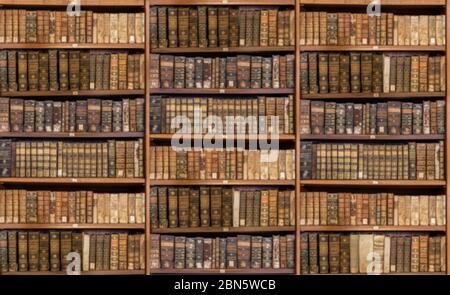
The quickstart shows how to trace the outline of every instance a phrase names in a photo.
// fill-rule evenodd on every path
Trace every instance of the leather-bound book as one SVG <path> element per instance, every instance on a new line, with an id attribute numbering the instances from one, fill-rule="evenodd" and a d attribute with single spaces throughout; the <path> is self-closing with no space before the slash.
<path id="1" fill-rule="evenodd" d="M 207 10 L 208 22 L 207 20 L 208 28 L 208 42 L 209 47 L 217 47 L 219 43 L 218 42 L 218 8 L 214 7 L 208 7 Z"/>
<path id="2" fill-rule="evenodd" d="M 229 28 L 230 30 L 230 9 L 227 7 L 219 7 L 218 10 L 218 37 L 219 41 L 218 45 L 221 47 L 227 47 L 229 43 L 230 35 Z"/>
<path id="3" fill-rule="evenodd" d="M 188 29 L 187 27 L 188 33 L 188 43 L 189 47 L 198 47 L 199 42 L 198 39 L 199 33 L 198 35 L 199 27 L 198 21 L 199 23 L 198 11 L 196 7 L 190 7 L 188 13 L 189 13 L 188 18 Z"/>
<path id="4" fill-rule="evenodd" d="M 372 57 L 372 53 L 362 53 L 361 56 L 361 86 L 362 92 L 372 92 L 372 82 L 373 84 L 372 76 L 373 70 Z M 353 80 L 353 75 L 352 77 L 352 82 Z"/>
<path id="5" fill-rule="evenodd" d="M 351 92 L 355 93 L 356 92 L 360 92 L 361 90 L 361 82 L 360 78 L 361 72 L 361 55 L 358 53 L 351 53 L 350 56 L 350 72 L 351 82 L 350 80 L 351 88 Z"/>
<path id="6" fill-rule="evenodd" d="M 308 53 L 308 68 L 309 88 L 309 93 L 311 94 L 315 94 L 319 92 L 318 70 L 318 54 L 314 53 L 310 53 L 309 55 Z"/>
<path id="7" fill-rule="evenodd" d="M 328 93 L 329 89 L 328 88 L 328 75 L 329 71 L 328 66 L 328 54 L 319 54 L 318 57 L 319 80 L 319 93 Z"/>

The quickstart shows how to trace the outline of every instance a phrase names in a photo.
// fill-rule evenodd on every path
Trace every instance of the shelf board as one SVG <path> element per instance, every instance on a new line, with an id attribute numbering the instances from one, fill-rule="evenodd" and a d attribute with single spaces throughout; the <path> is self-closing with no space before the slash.
<path id="1" fill-rule="evenodd" d="M 336 225 L 316 226 L 304 225 L 300 225 L 300 232 L 322 231 L 326 232 L 351 231 L 366 231 L 373 232 L 388 231 L 392 232 L 397 231 L 401 232 L 410 231 L 420 231 L 427 232 L 431 231 L 438 232 L 446 232 L 446 226 L 353 226 L 341 225 L 343 226 Z"/>
<path id="2" fill-rule="evenodd" d="M 153 0 L 149 3 L 152 5 L 278 5 L 276 6 L 284 5 L 295 6 L 295 0 L 279 0 L 274 3 L 273 1 L 269 0 L 225 0 L 227 1 L 221 0 L 185 0 L 181 1 L 177 0 Z"/>
<path id="3" fill-rule="evenodd" d="M 75 224 L 71 223 L 57 224 L 0 224 L 0 229 L 145 229 L 145 224 Z"/>
<path id="4" fill-rule="evenodd" d="M 248 140 L 271 139 L 271 136 L 261 135 L 242 135 L 238 134 L 234 135 L 218 134 L 213 136 L 215 139 L 219 139 L 228 140 L 226 139 L 235 140 Z M 174 134 L 149 134 L 150 139 L 167 140 L 171 140 Z M 294 134 L 278 134 L 278 140 L 283 141 L 292 141 L 296 139 Z M 203 139 L 206 134 L 188 134 L 184 135 L 184 139 L 185 138 L 191 137 L 191 139 Z M 212 134 L 208 134 L 208 136 L 210 135 Z"/>
<path id="5" fill-rule="evenodd" d="M 444 98 L 445 96 L 445 92 L 416 92 L 398 93 L 393 93 L 334 93 L 312 94 L 301 94 L 301 99 L 318 99 L 322 100 L 329 99 L 379 99 L 400 99 L 423 98 L 431 98 L 435 97 Z"/>
<path id="6" fill-rule="evenodd" d="M 154 186 L 161 185 L 186 186 L 193 185 L 197 186 L 218 185 L 222 186 L 223 185 L 249 186 L 295 186 L 295 180 L 149 180 L 150 184 Z"/>
<path id="7" fill-rule="evenodd" d="M 404 7 L 409 6 L 445 6 L 445 0 L 391 0 L 387 1 L 382 1 L 381 6 L 400 6 Z M 368 0 L 347 0 L 343 1 L 329 0 L 301 0 L 301 5 L 319 5 L 342 6 L 366 6 L 372 1 Z"/>
<path id="8" fill-rule="evenodd" d="M 194 88 L 179 88 L 181 89 L 173 88 L 157 88 L 151 89 L 150 87 L 149 91 L 151 95 L 156 94 L 194 94 L 198 95 L 219 94 L 232 94 L 236 95 L 239 94 L 243 95 L 248 94 L 256 94 L 260 95 L 263 94 L 267 95 L 272 94 L 294 94 L 296 90 L 289 88 L 269 88 L 247 89 L 232 88 L 220 89 L 216 89 Z"/>
<path id="9" fill-rule="evenodd" d="M 378 274 L 383 276 L 388 275 L 403 275 L 401 276 L 407 275 L 405 276 L 411 275 L 415 276 L 416 275 L 446 275 L 446 273 L 444 272 L 391 272 L 387 273 L 382 273 Z M 302 276 L 322 276 L 326 275 L 341 276 L 356 276 L 354 275 L 361 276 L 367 276 L 370 274 L 364 273 L 330 273 L 318 274 L 320 273 L 314 274 L 307 274 L 301 273 Z"/>
<path id="10" fill-rule="evenodd" d="M 145 0 L 129 0 L 125 1 L 121 0 L 84 0 L 80 3 L 83 7 L 88 6 L 108 6 L 113 7 L 117 6 L 124 7 L 143 7 Z M 7 5 L 32 6 L 53 6 L 66 7 L 69 1 L 53 0 L 2 0 L 1 4 L 6 6 Z"/>
<path id="11" fill-rule="evenodd" d="M 2 92 L 2 97 L 40 97 L 38 96 L 47 97 L 57 97 L 80 96 L 80 97 L 87 96 L 91 97 L 100 96 L 116 96 L 139 95 L 145 95 L 145 90 L 73 90 L 75 91 L 70 90 L 68 91 L 14 91 Z"/>
<path id="12" fill-rule="evenodd" d="M 106 271 L 97 271 L 91 270 L 93 271 L 83 271 L 82 270 L 81 275 L 145 275 L 145 271 L 143 270 L 128 270 Z M 2 272 L 1 275 L 66 275 L 66 271 L 55 271 L 57 272 L 49 271 L 31 271 L 21 272 L 18 271 L 14 272 Z"/>
<path id="13" fill-rule="evenodd" d="M 0 178 L 0 183 L 17 184 L 96 184 L 119 185 L 141 185 L 145 184 L 145 178 Z"/>
<path id="14" fill-rule="evenodd" d="M 0 138 L 53 138 L 106 138 L 141 138 L 144 136 L 144 132 L 0 132 Z"/>
<path id="15" fill-rule="evenodd" d="M 275 227 L 201 227 L 165 228 L 153 229 L 150 231 L 154 234 L 174 234 L 197 233 L 250 233 L 273 232 L 295 232 L 295 226 L 277 226 Z M 1 229 L 1 223 L 0 226 Z"/>
<path id="16" fill-rule="evenodd" d="M 180 53 L 184 54 L 193 53 L 249 53 L 272 52 L 295 52 L 295 46 L 279 46 L 247 47 L 241 46 L 243 47 L 211 47 L 203 48 L 199 47 L 167 48 L 157 48 L 151 49 L 151 53 L 166 54 L 171 54 Z"/>
<path id="17" fill-rule="evenodd" d="M 379 52 L 386 51 L 392 51 L 396 52 L 401 51 L 409 52 L 414 51 L 440 51 L 444 52 L 447 48 L 444 46 L 394 46 L 360 45 L 349 46 L 347 45 L 300 45 L 299 47 L 301 52 L 310 51 L 368 51 L 372 52 L 375 51 Z"/>
<path id="18" fill-rule="evenodd" d="M 0 49 L 110 49 L 108 50 L 115 49 L 138 49 L 142 50 L 145 49 L 145 44 L 105 44 L 83 43 L 0 43 Z"/>
<path id="19" fill-rule="evenodd" d="M 151 274 L 281 274 L 292 274 L 296 273 L 294 269 L 263 269 L 265 268 L 257 269 L 245 268 L 239 269 L 241 268 L 229 269 L 195 269 L 197 268 L 189 269 L 178 269 L 172 268 L 174 269 L 150 269 Z"/>
<path id="20" fill-rule="evenodd" d="M 421 141 L 444 140 L 446 136 L 442 134 L 420 135 L 338 135 L 334 134 L 330 135 L 312 134 L 304 134 L 300 136 L 302 140 L 336 140 L 355 141 L 362 140 L 362 141 L 366 140 L 389 141 Z"/>
<path id="21" fill-rule="evenodd" d="M 351 186 L 360 187 L 423 187 L 446 187 L 446 180 L 301 180 L 301 185 L 308 186 L 332 186 L 337 187 L 346 186 L 353 187 Z"/>

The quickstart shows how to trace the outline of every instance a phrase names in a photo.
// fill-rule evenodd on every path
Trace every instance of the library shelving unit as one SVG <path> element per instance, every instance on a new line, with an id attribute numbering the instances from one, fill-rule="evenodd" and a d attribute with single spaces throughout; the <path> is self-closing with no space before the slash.
<path id="1" fill-rule="evenodd" d="M 304 10 L 358 11 L 363 13 L 371 0 L 279 0 L 275 2 L 267 0 L 82 0 L 82 6 L 98 11 L 107 11 L 110 7 L 122 11 L 145 11 L 145 44 L 41 44 L 37 43 L 23 44 L 0 44 L 0 49 L 68 49 L 131 50 L 145 52 L 146 90 L 114 91 L 105 90 L 93 91 L 48 91 L 6 92 L 0 93 L 1 97 L 32 97 L 36 99 L 66 97 L 74 98 L 123 96 L 130 97 L 145 96 L 145 132 L 115 133 L 0 133 L 0 138 L 46 138 L 69 139 L 142 138 L 144 143 L 145 178 L 0 178 L 0 187 L 18 187 L 52 189 L 61 185 L 74 190 L 88 188 L 101 190 L 110 187 L 146 192 L 146 224 L 0 224 L 0 229 L 22 229 L 125 230 L 144 231 L 146 236 L 146 271 L 85 271 L 82 275 L 129 274 L 223 274 L 257 274 L 262 273 L 285 274 L 301 274 L 300 261 L 300 235 L 304 232 L 437 232 L 449 233 L 450 228 L 448 222 L 443 226 L 318 226 L 300 225 L 296 216 L 296 226 L 272 227 L 204 227 L 151 229 L 150 223 L 149 200 L 150 186 L 181 186 L 215 185 L 258 186 L 284 186 L 295 188 L 297 215 L 300 209 L 300 191 L 307 190 L 346 189 L 375 190 L 386 189 L 396 190 L 433 189 L 446 194 L 447 208 L 446 216 L 450 215 L 449 197 L 450 193 L 448 155 L 450 151 L 448 143 L 450 129 L 448 91 L 450 84 L 447 79 L 445 92 L 422 93 L 370 93 L 300 94 L 300 52 L 356 52 L 427 52 L 446 53 L 450 50 L 449 33 L 450 0 L 387 0 L 382 2 L 382 9 L 401 11 L 406 14 L 409 9 L 421 9 L 421 13 L 425 11 L 438 11 L 446 15 L 446 46 L 315 46 L 299 44 L 299 33 L 296 29 L 295 46 L 281 47 L 178 48 L 151 49 L 149 28 L 150 20 L 150 7 L 154 5 L 178 6 L 199 5 L 217 5 L 288 6 L 294 8 L 296 28 L 300 26 L 300 12 Z M 155 140 L 166 145 L 172 134 L 151 134 L 150 129 L 150 96 L 157 94 L 180 95 L 282 95 L 293 94 L 295 99 L 295 134 L 281 135 L 279 140 L 295 147 L 296 163 L 296 179 L 285 181 L 201 180 L 153 180 L 149 178 L 149 149 Z M 445 180 L 301 180 L 300 175 L 300 143 L 305 140 L 326 142 L 357 141 L 386 142 L 445 140 Z M 150 269 L 150 235 L 155 234 L 196 234 L 201 235 L 210 233 L 223 235 L 245 233 L 295 233 L 295 269 Z M 223 57 L 228 54 L 275 53 L 295 53 L 295 89 L 149 89 L 150 57 L 151 53 L 168 54 L 212 54 Z M 420 100 L 430 98 L 446 99 L 446 129 L 444 135 L 309 135 L 300 135 L 300 100 L 365 101 L 410 100 Z M 1 0 L 0 8 L 65 9 L 66 4 L 59 0 Z M 64 274 L 64 272 L 14 272 L 5 274 L 24 274 L 33 275 Z M 447 235 L 447 274 L 450 274 L 450 254 L 449 239 Z M 236 136 L 237 140 L 259 138 L 252 135 Z M 443 273 L 409 273 L 426 275 Z M 450 76 L 448 65 L 445 73 Z"/>
<path id="2" fill-rule="evenodd" d="M 125 192 L 145 192 L 146 179 L 142 178 L 0 178 L 0 188 L 14 189 L 18 188 L 32 190 L 57 190 L 62 188 L 66 190 L 90 190 L 101 192 L 106 191 L 115 192 L 119 190 Z M 0 92 L 0 97 L 19 98 L 40 100 L 51 99 L 58 100 L 62 98 L 73 99 L 85 99 L 92 97 L 103 99 L 119 98 L 123 97 L 128 98 L 144 97 L 145 90 L 71 90 L 67 91 L 22 91 Z M 112 132 L 108 133 L 76 132 L 57 132 L 53 133 L 39 132 L 5 132 L 0 134 L 0 138 L 21 139 L 52 139 L 67 140 L 82 139 L 88 141 L 93 141 L 101 139 L 140 139 L 145 140 L 145 132 Z M 145 43 L 139 44 L 104 44 L 82 43 L 0 43 L 0 50 L 39 50 L 54 49 L 77 50 L 97 50 L 120 51 L 129 50 L 133 52 L 139 52 L 143 54 L 146 47 Z M 10 224 L 0 223 L 0 230 L 76 230 L 126 232 L 130 231 L 144 233 L 146 224 L 86 224 L 82 223 L 46 224 Z M 81 10 L 86 9 L 98 12 L 144 12 L 144 0 L 131 0 L 127 1 L 113 0 L 82 0 L 81 5 Z M 1 0 L 0 9 L 20 9 L 65 11 L 69 2 L 57 0 Z M 82 275 L 132 275 L 145 274 L 145 270 L 122 270 L 114 271 L 90 270 L 81 272 Z M 2 273 L 0 275 L 64 275 L 66 271 L 32 271 L 22 272 L 18 271 Z M 148 104 L 145 102 L 146 113 L 148 113 Z M 144 126 L 147 130 L 148 123 Z"/>
<path id="3" fill-rule="evenodd" d="M 158 234 L 185 235 L 183 234 L 202 236 L 237 234 L 295 234 L 296 226 L 254 227 L 213 227 L 163 228 L 151 229 L 148 218 L 147 235 Z M 146 49 L 146 53 L 190 55 L 194 54 L 223 57 L 232 54 L 295 54 L 296 46 L 266 46 L 262 47 L 248 47 L 184 48 L 154 48 Z M 204 95 L 213 96 L 217 95 L 234 97 L 233 95 L 240 97 L 247 95 L 296 95 L 296 88 L 243 89 L 187 89 L 171 89 L 163 88 L 153 89 L 149 88 L 146 95 Z M 151 180 L 147 174 L 147 192 L 151 186 L 238 186 L 263 187 L 267 186 L 280 187 L 298 187 L 297 180 Z M 299 4 L 292 0 L 284 0 L 275 2 L 266 0 L 191 0 L 185 1 L 163 0 L 150 0 L 146 2 L 148 12 L 151 6 L 182 6 L 197 5 L 228 6 L 289 7 L 293 9 Z M 147 263 L 147 274 L 173 274 L 177 273 L 184 274 L 295 274 L 295 269 L 183 269 L 151 269 Z M 171 134 L 152 134 L 148 131 L 149 145 L 157 141 L 157 145 L 170 144 Z M 298 141 L 297 134 L 279 134 L 280 144 L 285 144 L 294 147 Z M 258 140 L 266 135 L 238 135 L 223 135 L 222 139 L 249 140 Z M 298 103 L 294 96 L 294 113 L 298 114 Z M 298 176 L 298 160 L 295 172 Z M 192 139 L 195 139 L 197 135 L 193 134 Z M 297 64 L 295 64 L 295 70 L 297 74 Z M 294 118 L 294 127 L 296 123 Z M 298 243 L 295 248 L 298 249 Z"/>
<path id="4" fill-rule="evenodd" d="M 299 179 L 297 185 L 297 192 L 304 191 L 341 191 L 350 192 L 354 190 L 367 193 L 387 190 L 403 193 L 413 192 L 418 189 L 436 191 L 446 195 L 446 217 L 450 214 L 448 203 L 450 191 L 448 180 L 449 171 L 448 158 L 449 151 L 448 141 L 450 126 L 449 121 L 448 78 L 449 70 L 447 57 L 446 71 L 446 91 L 442 92 L 386 93 L 333 93 L 303 94 L 296 88 L 296 98 L 301 99 L 341 102 L 385 102 L 389 100 L 412 101 L 419 101 L 427 99 L 442 99 L 446 101 L 446 127 L 445 134 L 435 135 L 324 135 L 305 134 L 299 135 L 300 141 L 305 141 L 334 143 L 347 142 L 353 143 L 358 141 L 382 144 L 387 142 L 432 141 L 444 140 L 445 148 L 445 176 L 444 180 L 305 180 Z M 297 44 L 297 63 L 302 52 L 381 52 L 439 53 L 446 54 L 449 49 L 448 35 L 449 31 L 449 24 L 450 2 L 446 0 L 389 0 L 381 2 L 381 11 L 399 14 L 432 14 L 436 13 L 445 14 L 446 41 L 444 46 L 396 46 L 360 45 L 303 45 Z M 377 233 L 384 232 L 388 233 L 397 232 L 435 232 L 448 234 L 449 228 L 447 217 L 447 222 L 445 226 L 360 226 L 334 225 L 298 225 L 299 221 L 297 218 L 297 240 L 303 232 L 338 232 L 357 233 L 372 232 Z M 335 1 L 329 0 L 298 0 L 297 15 L 302 11 L 352 12 L 366 13 L 366 7 L 372 1 L 362 0 Z M 449 274 L 449 238 L 447 234 L 446 239 L 447 248 L 446 259 L 446 272 L 414 273 L 401 273 L 409 275 L 422 274 L 426 275 L 441 274 Z M 301 274 L 300 264 L 297 263 L 296 273 Z M 395 275 L 400 273 L 392 272 L 387 275 Z M 297 130 L 300 121 L 297 116 Z M 297 65 L 297 73 L 299 73 L 299 66 Z M 299 248 L 297 248 L 297 260 L 298 256 Z M 300 43 L 299 38 L 296 43 Z"/>

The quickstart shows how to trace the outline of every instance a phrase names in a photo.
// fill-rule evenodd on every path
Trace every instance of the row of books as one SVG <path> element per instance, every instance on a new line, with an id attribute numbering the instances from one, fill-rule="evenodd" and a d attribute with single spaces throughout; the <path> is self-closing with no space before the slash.
<path id="1" fill-rule="evenodd" d="M 71 50 L 25 51 L 4 50 L 0 52 L 0 91 L 18 91 L 93 90 L 134 90 L 145 89 L 145 71 L 144 54 L 133 54 L 125 52 L 103 52 Z"/>
<path id="2" fill-rule="evenodd" d="M 294 268 L 295 262 L 295 235 L 289 235 L 259 236 L 241 235 L 218 238 L 190 237 L 153 234 L 150 239 L 150 267 L 156 269 L 231 269 L 242 268 L 240 269 L 252 268 L 277 269 Z"/>
<path id="3" fill-rule="evenodd" d="M 363 135 L 391 135 L 432 134 L 445 134 L 445 100 L 429 101 L 426 100 L 418 103 L 408 102 L 393 101 L 373 103 L 340 103 L 324 101 L 308 100 L 301 100 L 300 129 L 301 134 L 338 134 L 342 135 L 346 134 Z"/>
<path id="4" fill-rule="evenodd" d="M 315 53 L 302 53 L 300 57 L 301 94 L 331 93 L 372 93 L 436 92 L 445 91 L 446 74 L 445 55 L 411 54 L 381 54 L 368 52 L 364 53 Z"/>
<path id="5" fill-rule="evenodd" d="M 102 270 L 145 270 L 145 235 L 122 232 L 115 233 L 109 232 L 96 233 L 92 232 L 50 231 L 9 231 L 0 231 L 0 272 L 52 271 L 53 272 L 73 270 L 68 264 L 72 261 L 67 259 L 69 252 L 77 252 L 81 257 L 81 271 Z"/>
<path id="6" fill-rule="evenodd" d="M 65 11 L 35 10 L 14 9 L 2 9 L 0 12 L 0 43 L 108 43 L 145 43 L 145 18 L 144 13 L 98 13 L 83 9 L 78 16 L 70 14 Z"/>
<path id="7" fill-rule="evenodd" d="M 255 56 L 245 55 L 222 57 L 191 57 L 167 55 L 150 54 L 150 88 L 203 88 L 207 89 L 212 88 L 241 88 L 245 89 L 252 88 L 294 88 L 295 74 L 294 55 Z"/>
<path id="8" fill-rule="evenodd" d="M 205 186 L 200 188 L 152 187 L 150 191 L 150 212 L 152 228 L 183 227 L 215 227 L 282 226 L 295 226 L 295 192 L 291 190 L 284 190 L 272 189 L 268 190 L 254 189 L 241 189 L 226 187 L 209 187 Z"/>
<path id="9" fill-rule="evenodd" d="M 27 100 L 16 98 L 0 98 L 0 132 L 109 132 L 143 132 L 145 123 L 144 115 L 145 111 L 144 98 L 139 98 L 133 99 L 125 98 L 116 100 L 98 99 L 55 101 Z"/>
<path id="10" fill-rule="evenodd" d="M 245 180 L 269 179 L 274 180 L 290 180 L 295 179 L 295 150 L 248 150 L 234 149 L 222 150 L 204 149 L 200 151 L 177 151 L 168 146 L 150 146 L 150 179 L 188 179 L 211 180 L 215 179 L 226 180 L 240 179 Z"/>
<path id="11" fill-rule="evenodd" d="M 446 224 L 446 200 L 445 195 L 395 195 L 392 193 L 338 193 L 316 192 L 300 192 L 300 208 L 299 215 L 301 225 L 370 225 L 411 226 L 442 226 Z"/>
<path id="12" fill-rule="evenodd" d="M 267 9 L 241 6 L 200 6 L 180 7 L 154 6 L 150 8 L 150 35 L 152 48 L 181 47 L 209 47 L 268 46 L 293 46 L 295 42 L 295 11 L 292 9 L 280 10 L 276 8 Z"/>
<path id="13" fill-rule="evenodd" d="M 435 272 L 446 272 L 446 236 L 437 235 L 404 233 L 399 234 L 389 233 L 384 234 L 376 233 L 353 234 L 333 233 L 302 233 L 300 243 L 301 269 L 303 274 L 352 273 L 373 274 Z"/>
<path id="14" fill-rule="evenodd" d="M 136 140 L 120 141 L 112 140 L 97 142 L 86 142 L 72 141 L 68 142 L 58 141 L 22 141 L 0 140 L 0 177 L 69 177 L 80 178 L 99 177 L 138 178 L 144 176 L 143 151 L 143 139 Z"/>
<path id="15" fill-rule="evenodd" d="M 172 124 L 173 120 L 181 117 L 189 119 L 189 124 L 182 126 L 190 129 L 192 133 L 202 133 L 211 132 L 208 125 L 203 124 L 205 118 L 212 121 L 216 120 L 215 125 L 220 127 L 215 130 L 220 133 L 226 130 L 234 134 L 253 134 L 275 132 L 282 134 L 294 134 L 294 100 L 292 95 L 285 97 L 268 97 L 270 96 L 228 98 L 204 97 L 173 97 L 151 96 L 150 123 L 152 133 L 176 133 L 178 128 L 178 124 Z M 196 122 L 197 115 L 201 118 Z M 275 117 L 278 122 L 273 122 Z"/>
<path id="16" fill-rule="evenodd" d="M 329 180 L 352 179 L 386 179 L 395 180 L 399 179 L 424 180 L 437 180 L 444 179 L 445 171 L 444 142 L 440 141 L 436 143 L 420 143 L 413 142 L 398 144 L 318 144 L 306 141 L 301 143 L 301 148 L 300 171 L 302 179 L 316 179 Z"/>
<path id="17" fill-rule="evenodd" d="M 381 13 L 379 16 L 359 13 L 343 12 L 339 13 L 322 11 L 316 11 L 312 12 L 300 12 L 300 45 L 369 45 L 422 46 L 445 45 L 446 36 L 445 33 L 445 15 L 399 15 L 392 13 Z"/>
<path id="18" fill-rule="evenodd" d="M 11 190 L 0 190 L 0 223 L 53 224 L 69 223 L 78 224 L 141 224 L 145 223 L 145 197 L 143 193 L 99 193 L 91 191 L 39 191 Z"/>

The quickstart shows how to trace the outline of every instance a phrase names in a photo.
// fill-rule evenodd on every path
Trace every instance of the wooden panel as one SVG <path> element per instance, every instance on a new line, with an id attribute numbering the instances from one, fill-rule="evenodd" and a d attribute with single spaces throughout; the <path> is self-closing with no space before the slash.
<path id="1" fill-rule="evenodd" d="M 0 178 L 0 183 L 17 184 L 71 184 L 99 184 L 118 185 L 140 185 L 145 184 L 145 178 Z"/>
<path id="2" fill-rule="evenodd" d="M 0 224 L 0 229 L 144 229 L 146 225 L 142 224 Z"/>
<path id="3" fill-rule="evenodd" d="M 125 1 L 121 0 L 81 0 L 81 6 L 111 6 L 134 7 L 144 7 L 144 0 L 129 0 Z M 31 6 L 67 6 L 70 1 L 66 0 L 2 0 L 1 3 L 3 5 L 10 5 Z"/>
<path id="4" fill-rule="evenodd" d="M 388 141 L 428 141 L 443 140 L 446 136 L 442 134 L 424 135 L 338 135 L 332 134 L 334 135 L 326 135 L 306 134 L 302 135 L 302 140 L 326 140 L 328 141 L 333 140 L 358 141 L 365 140 Z"/>
<path id="5" fill-rule="evenodd" d="M 446 232 L 446 226 L 334 226 L 328 225 L 326 226 L 302 226 L 302 231 L 323 231 L 327 232 L 340 231 L 346 232 L 347 231 L 352 231 L 350 232 L 358 231 L 381 232 L 379 231 L 399 232 L 420 231 L 424 232 L 427 231 Z"/>
<path id="6" fill-rule="evenodd" d="M 425 98 L 427 99 L 432 97 L 441 98 L 445 97 L 445 92 L 413 92 L 409 93 L 337 93 L 315 94 L 303 94 L 301 99 L 321 99 L 319 100 L 328 99 L 333 99 L 331 100 L 340 99 L 390 99 L 394 98 L 397 99 L 408 100 L 412 98 Z"/>
<path id="7" fill-rule="evenodd" d="M 445 46 L 380 46 L 376 45 L 372 46 L 330 46 L 327 45 L 323 46 L 300 46 L 300 51 L 371 51 L 369 52 L 378 51 L 376 52 L 383 51 L 405 51 L 409 52 L 416 51 L 422 51 L 426 52 L 431 51 L 445 51 Z"/>
<path id="8" fill-rule="evenodd" d="M 445 180 L 302 180 L 300 184 L 307 186 L 319 186 L 317 187 L 326 186 L 331 186 L 340 187 L 344 186 L 351 187 L 406 187 L 443 187 L 447 184 Z"/>
<path id="9" fill-rule="evenodd" d="M 233 185 L 242 186 L 246 185 L 265 186 L 295 186 L 295 180 L 150 180 L 150 185 L 164 185 L 183 186 L 193 185 L 191 186 L 198 185 Z"/>
<path id="10" fill-rule="evenodd" d="M 152 53 L 161 53 L 168 54 L 181 53 L 185 54 L 192 53 L 224 53 L 222 52 L 231 53 L 247 53 L 270 52 L 293 52 L 296 48 L 293 46 L 285 46 L 281 47 L 235 47 L 213 48 L 201 48 L 197 47 L 179 48 L 158 48 L 152 49 Z"/>
<path id="11" fill-rule="evenodd" d="M 382 1 L 382 6 L 406 6 L 404 5 L 413 6 L 445 6 L 445 0 L 388 0 L 386 1 Z M 339 1 L 333 0 L 300 0 L 302 5 L 329 5 L 336 6 L 355 5 L 362 6 L 360 5 L 366 6 L 373 1 L 369 0 L 337 0 Z"/>
<path id="12" fill-rule="evenodd" d="M 295 232 L 295 226 L 284 226 L 282 227 L 197 227 L 169 228 L 153 229 L 151 233 L 160 234 L 173 234 L 196 233 L 254 233 L 258 233 L 262 232 L 266 233 L 275 232 Z"/>
<path id="13" fill-rule="evenodd" d="M 294 94 L 294 89 L 284 88 L 256 89 L 214 89 L 196 88 L 192 88 L 178 89 L 172 88 L 168 89 L 164 88 L 159 88 L 157 89 L 149 89 L 150 93 L 153 94 L 196 94 L 200 95 L 221 94 L 228 94 L 233 95 L 240 94 L 259 95 L 282 94 Z"/>
<path id="14" fill-rule="evenodd" d="M 157 274 L 280 274 L 278 275 L 287 274 L 294 274 L 296 270 L 292 269 L 263 269 L 265 268 L 259 269 L 243 269 L 238 268 L 234 269 L 152 269 L 150 273 Z"/>
<path id="15" fill-rule="evenodd" d="M 139 49 L 143 50 L 146 46 L 143 44 L 95 44 L 87 43 L 83 44 L 75 43 L 54 43 L 56 44 L 50 43 L 46 44 L 34 43 L 0 43 L 0 49 Z"/>
<path id="16" fill-rule="evenodd" d="M 144 136 L 144 132 L 97 132 L 99 133 L 91 132 L 0 132 L 0 138 L 59 138 L 63 139 L 78 138 L 89 138 L 93 139 L 100 138 L 140 138 Z"/>
<path id="17" fill-rule="evenodd" d="M 151 5 L 288 5 L 292 6 L 295 5 L 295 0 L 279 0 L 274 3 L 273 1 L 269 0 L 181 0 L 183 1 L 177 0 L 151 0 Z"/>
<path id="18" fill-rule="evenodd" d="M 6 92 L 2 92 L 2 96 L 11 97 L 56 97 L 79 96 L 111 96 L 144 95 L 144 90 L 75 90 L 73 91 L 20 91 Z"/>

